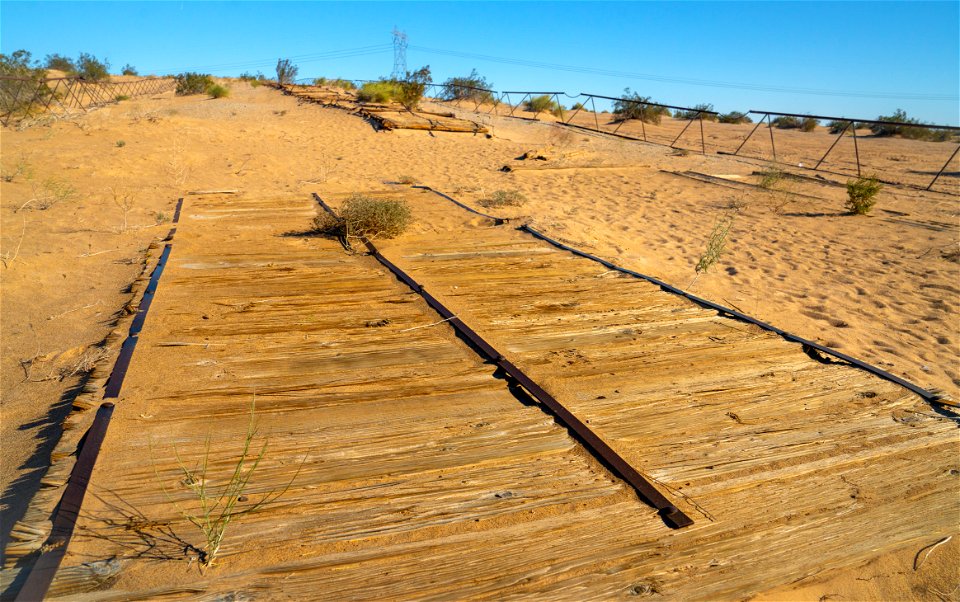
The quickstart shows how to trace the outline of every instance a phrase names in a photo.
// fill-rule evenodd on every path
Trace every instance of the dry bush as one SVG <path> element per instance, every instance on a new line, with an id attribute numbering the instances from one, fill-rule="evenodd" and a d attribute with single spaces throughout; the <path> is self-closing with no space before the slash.
<path id="1" fill-rule="evenodd" d="M 527 202 L 527 198 L 519 190 L 497 190 L 490 195 L 480 200 L 479 204 L 484 207 L 491 208 L 495 208 L 507 206 L 520 206 Z"/>
<path id="2" fill-rule="evenodd" d="M 766 190 L 774 190 L 780 185 L 784 178 L 784 172 L 776 166 L 772 166 L 769 168 L 759 172 L 759 177 L 758 186 Z"/>
<path id="3" fill-rule="evenodd" d="M 409 185 L 413 185 L 417 183 L 417 179 L 412 176 L 408 175 L 402 175 L 397 178 L 397 184 Z"/>
<path id="4" fill-rule="evenodd" d="M 736 215 L 736 211 L 732 211 L 718 218 L 708 239 L 705 251 L 700 257 L 695 268 L 697 274 L 705 272 L 718 261 L 725 250 L 727 238 L 734 221 Z"/>
<path id="5" fill-rule="evenodd" d="M 176 95 L 191 95 L 204 93 L 209 88 L 214 85 L 211 75 L 192 72 L 187 72 L 175 76 L 176 84 Z"/>
<path id="6" fill-rule="evenodd" d="M 321 234 L 347 239 L 365 237 L 369 239 L 380 238 L 393 238 L 403 233 L 413 219 L 409 206 L 401 200 L 370 198 L 357 193 L 346 200 L 341 208 L 339 216 L 333 216 L 326 213 L 317 216 L 313 222 L 316 231 Z"/>
<path id="7" fill-rule="evenodd" d="M 29 180 L 32 176 L 32 169 L 25 155 L 21 154 L 12 169 L 9 170 L 5 169 L 2 170 L 2 179 L 6 182 L 13 182 L 18 176 L 23 176 Z"/>
<path id="8" fill-rule="evenodd" d="M 31 186 L 33 195 L 30 199 L 18 208 L 15 212 L 23 210 L 27 208 L 42 210 L 48 209 L 56 204 L 73 198 L 76 194 L 76 190 L 70 184 L 58 179 L 53 178 L 45 180 L 41 183 L 31 182 Z"/>
<path id="9" fill-rule="evenodd" d="M 278 83 L 281 85 L 292 83 L 298 72 L 298 67 L 291 62 L 290 59 L 278 59 L 276 67 L 276 71 Z"/>
<path id="10" fill-rule="evenodd" d="M 856 180 L 851 180 L 846 183 L 848 198 L 846 202 L 846 208 L 853 214 L 865 215 L 872 209 L 876 202 L 875 196 L 879 193 L 883 186 L 875 177 L 869 177 L 865 178 L 861 177 Z"/>

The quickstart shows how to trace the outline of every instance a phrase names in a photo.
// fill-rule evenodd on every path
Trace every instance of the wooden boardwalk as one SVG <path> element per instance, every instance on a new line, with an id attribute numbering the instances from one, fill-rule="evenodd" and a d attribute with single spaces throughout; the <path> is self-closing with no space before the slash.
<path id="1" fill-rule="evenodd" d="M 347 255 L 336 242 L 303 235 L 317 209 L 310 199 L 253 199 L 211 196 L 187 199 L 170 259 L 124 385 L 78 527 L 52 591 L 86 599 L 251 598 L 340 599 L 515 598 L 596 600 L 649 595 L 678 600 L 741 598 L 912 542 L 928 543 L 955 529 L 960 506 L 957 426 L 902 388 L 845 365 L 818 363 L 781 338 L 729 319 L 537 241 L 508 225 L 496 227 L 429 192 L 405 191 L 418 221 L 412 232 L 395 241 L 380 241 L 380 249 L 580 417 L 696 521 L 689 528 L 673 530 L 537 407 L 523 405 L 420 299 L 368 256 Z M 270 441 L 246 504 L 296 478 L 278 502 L 229 526 L 219 566 L 202 573 L 187 565 L 183 546 L 201 541 L 177 508 L 191 508 L 193 494 L 177 470 L 177 453 L 192 468 L 210 446 L 209 482 L 220 483 L 241 448 L 254 394 L 260 434 Z"/>
<path id="2" fill-rule="evenodd" d="M 187 199 L 172 254 L 144 330 L 96 469 L 77 533 L 52 590 L 55 595 L 72 595 L 102 585 L 93 568 L 111 575 L 110 589 L 89 594 L 92 600 L 238 594 L 301 599 L 472 597 L 536 594 L 553 599 L 607 597 L 635 585 L 611 566 L 631 564 L 637 544 L 669 534 L 661 520 L 538 408 L 523 405 L 477 356 L 435 320 L 427 306 L 369 259 L 347 255 L 336 242 L 299 235 L 315 214 L 314 201 L 204 197 Z M 269 441 L 265 460 L 254 477 L 249 504 L 266 491 L 281 489 L 299 471 L 290 490 L 276 503 L 229 526 L 220 564 L 203 575 L 188 567 L 183 546 L 201 543 L 199 533 L 177 511 L 197 507 L 177 468 L 177 453 L 191 469 L 203 456 L 208 435 L 211 449 L 210 486 L 222 484 L 242 445 L 254 394 L 260 434 Z"/>

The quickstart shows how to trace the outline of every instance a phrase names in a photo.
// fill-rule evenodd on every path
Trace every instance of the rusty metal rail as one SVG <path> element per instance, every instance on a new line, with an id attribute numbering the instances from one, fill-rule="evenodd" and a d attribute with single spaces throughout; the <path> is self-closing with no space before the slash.
<path id="1" fill-rule="evenodd" d="M 78 457 L 52 519 L 53 525 L 50 535 L 43 545 L 39 556 L 31 568 L 16 597 L 17 601 L 29 602 L 43 600 L 55 576 L 73 535 L 89 482 L 107 432 L 115 407 L 114 401 L 106 401 L 100 405 L 92 425 L 82 438 L 78 446 Z M 148 311 L 156 292 L 159 281 L 172 249 L 172 237 L 176 230 L 175 226 L 168 235 L 167 241 L 143 295 L 137 312 L 106 384 L 103 399 L 118 399 L 121 388 Z M 183 201 L 182 197 L 178 202 L 173 221 L 175 225 L 179 220 Z"/>
<path id="2" fill-rule="evenodd" d="M 655 285 L 665 292 L 681 296 L 702 307 L 714 310 L 723 315 L 757 326 L 762 329 L 776 334 L 788 341 L 800 344 L 805 352 L 819 361 L 823 361 L 822 357 L 817 357 L 818 353 L 835 358 L 903 387 L 918 395 L 928 403 L 937 404 L 942 400 L 942 395 L 924 388 L 861 360 L 791 333 L 735 310 L 728 308 L 675 287 L 659 279 L 625 268 L 586 252 L 567 245 L 544 234 L 527 224 L 516 228 L 555 247 L 600 264 L 608 269 L 629 275 Z M 445 194 L 426 186 L 418 186 L 453 202 L 475 213 L 475 211 Z M 503 222 L 507 219 L 488 216 L 484 216 Z"/>
<path id="3" fill-rule="evenodd" d="M 422 297 L 428 305 L 444 318 L 480 355 L 503 371 L 514 385 L 518 385 L 550 412 L 561 424 L 569 429 L 593 454 L 604 462 L 616 474 L 634 488 L 641 500 L 655 508 L 665 523 L 672 528 L 682 528 L 693 524 L 692 520 L 674 505 L 620 455 L 607 444 L 583 422 L 466 324 L 411 277 L 381 254 L 374 244 L 362 236 L 361 241 L 376 260 L 389 270 L 402 282 Z M 315 192 L 313 197 L 327 213 L 336 217 L 336 212 Z"/>

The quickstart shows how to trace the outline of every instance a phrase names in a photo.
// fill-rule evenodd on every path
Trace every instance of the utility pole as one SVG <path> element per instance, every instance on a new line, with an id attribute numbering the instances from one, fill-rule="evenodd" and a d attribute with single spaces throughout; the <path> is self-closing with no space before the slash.
<path id="1" fill-rule="evenodd" d="M 408 43 L 407 35 L 403 32 L 394 27 L 393 31 L 394 59 L 393 71 L 390 77 L 394 80 L 402 80 L 406 75 L 407 70 L 406 55 L 406 51 Z"/>

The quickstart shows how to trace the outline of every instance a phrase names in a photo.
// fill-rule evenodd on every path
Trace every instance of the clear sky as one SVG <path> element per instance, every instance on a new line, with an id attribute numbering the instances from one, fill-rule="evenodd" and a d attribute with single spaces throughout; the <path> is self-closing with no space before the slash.
<path id="1" fill-rule="evenodd" d="M 0 53 L 26 48 L 38 59 L 55 52 L 75 58 L 81 50 L 109 60 L 114 71 L 129 62 L 143 73 L 167 74 L 190 70 L 226 75 L 260 71 L 271 76 L 278 57 L 292 57 L 302 76 L 337 76 L 366 80 L 389 75 L 393 67 L 392 32 L 395 26 L 408 34 L 407 66 L 412 69 L 429 64 L 437 82 L 475 68 L 498 90 L 589 92 L 617 97 L 625 86 L 663 103 L 687 106 L 707 102 L 720 111 L 756 109 L 869 118 L 904 108 L 910 116 L 941 124 L 960 124 L 960 2 L 390 2 L 0 2 Z"/>

